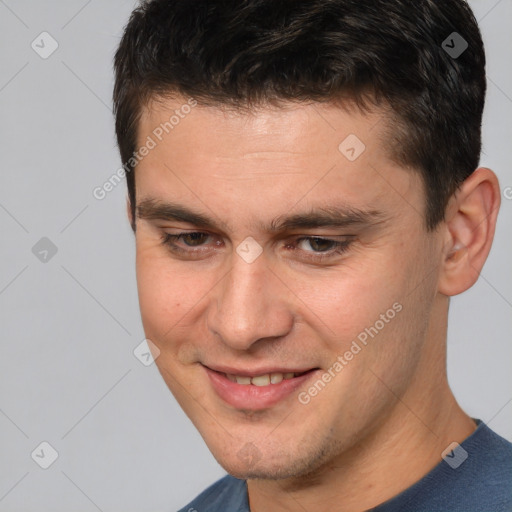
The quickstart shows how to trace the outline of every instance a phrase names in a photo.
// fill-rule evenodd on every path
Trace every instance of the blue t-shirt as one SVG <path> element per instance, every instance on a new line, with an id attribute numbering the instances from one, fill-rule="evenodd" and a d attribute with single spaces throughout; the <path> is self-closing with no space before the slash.
<path id="1" fill-rule="evenodd" d="M 512 444 L 494 432 L 479 420 L 475 420 L 478 426 L 476 430 L 457 447 L 447 454 L 443 460 L 419 481 L 398 495 L 372 509 L 371 512 L 512 512 Z M 227 475 L 208 488 L 179 512 L 250 512 L 246 482 Z"/>

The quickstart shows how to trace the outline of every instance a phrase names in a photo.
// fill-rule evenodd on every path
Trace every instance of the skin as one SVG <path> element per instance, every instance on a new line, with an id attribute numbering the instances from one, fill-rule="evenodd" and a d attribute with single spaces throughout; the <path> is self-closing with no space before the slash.
<path id="1" fill-rule="evenodd" d="M 266 106 L 247 114 L 198 105 L 136 166 L 136 205 L 147 199 L 176 203 L 210 217 L 218 228 L 207 230 L 192 224 L 157 218 L 136 218 L 136 251 L 139 298 L 145 334 L 160 351 L 155 361 L 164 380 L 221 465 L 233 475 L 247 480 L 252 512 L 304 510 L 358 512 L 380 504 L 410 486 L 441 461 L 441 452 L 453 441 L 461 442 L 475 430 L 475 423 L 460 409 L 446 381 L 446 338 L 449 297 L 467 290 L 476 280 L 490 249 L 500 199 L 498 179 L 490 169 L 478 168 L 449 201 L 445 220 L 433 233 L 425 229 L 425 193 L 419 174 L 395 163 L 385 149 L 385 112 L 365 113 L 324 104 L 287 104 L 278 108 Z M 244 369 L 265 365 L 328 370 L 364 329 L 370 327 L 397 302 L 402 310 L 307 404 L 299 403 L 296 391 L 276 405 L 260 411 L 236 409 L 217 397 L 203 367 L 222 364 Z M 340 206 L 381 212 L 377 221 L 365 226 L 321 227 L 274 233 L 264 227 L 277 217 L 328 206 Z M 141 118 L 138 136 L 140 145 L 188 99 L 176 97 L 150 104 Z M 318 237 L 352 241 L 345 252 L 317 262 L 318 247 L 300 237 Z M 174 242 L 186 252 L 177 253 L 161 243 L 163 234 L 206 232 L 199 245 L 187 245 L 183 239 Z M 349 161 L 337 147 L 350 134 L 355 134 L 367 147 L 355 161 Z M 264 250 L 250 265 L 237 254 L 236 247 L 250 235 Z"/>

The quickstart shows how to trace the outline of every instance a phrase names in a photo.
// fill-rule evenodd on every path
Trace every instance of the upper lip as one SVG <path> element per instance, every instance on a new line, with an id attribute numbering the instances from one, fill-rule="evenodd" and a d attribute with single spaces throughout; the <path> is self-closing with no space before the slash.
<path id="1" fill-rule="evenodd" d="M 317 369 L 317 367 L 279 367 L 272 367 L 268 366 L 249 369 L 236 368 L 222 365 L 210 365 L 202 364 L 207 368 L 216 372 L 239 376 L 246 376 L 246 377 L 262 375 L 274 373 L 303 373 L 312 370 Z"/>

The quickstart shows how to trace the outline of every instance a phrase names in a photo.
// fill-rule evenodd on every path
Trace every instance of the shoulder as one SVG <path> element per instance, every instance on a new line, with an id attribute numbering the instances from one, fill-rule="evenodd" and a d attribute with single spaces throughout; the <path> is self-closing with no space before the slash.
<path id="1" fill-rule="evenodd" d="M 450 510 L 460 510 L 466 512 L 486 510 L 494 512 L 512 512 L 512 443 L 500 436 L 479 420 L 477 430 L 460 445 L 463 457 L 455 463 L 446 459 L 442 461 L 432 476 L 432 489 L 436 494 L 436 501 L 439 508 L 442 503 L 450 503 Z"/>
<path id="2" fill-rule="evenodd" d="M 417 512 L 479 512 L 483 511 L 494 512 L 512 512 L 512 443 L 497 434 L 482 422 L 477 420 L 478 428 L 462 444 L 455 447 L 435 468 L 416 484 L 399 495 L 373 510 L 380 512 L 390 512 L 400 510 L 413 510 Z"/>
<path id="3" fill-rule="evenodd" d="M 205 490 L 186 506 L 178 512 L 249 512 L 247 497 L 247 489 L 245 481 L 227 475 L 220 479 Z"/>
<path id="4" fill-rule="evenodd" d="M 460 480 L 472 486 L 466 489 L 466 493 L 475 498 L 481 496 L 495 504 L 495 510 L 512 510 L 512 443 L 500 436 L 484 424 L 480 423 L 476 432 L 462 444 L 467 453 L 467 468 L 462 468 L 466 463 L 461 464 Z"/>

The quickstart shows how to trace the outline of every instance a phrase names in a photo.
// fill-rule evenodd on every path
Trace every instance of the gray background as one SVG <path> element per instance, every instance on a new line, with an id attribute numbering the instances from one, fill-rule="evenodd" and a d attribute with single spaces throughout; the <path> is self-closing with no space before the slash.
<path id="1" fill-rule="evenodd" d="M 0 299 L 2 354 L 0 361 L 0 511 L 172 511 L 184 505 L 212 481 L 224 474 L 170 394 L 154 365 L 146 368 L 132 353 L 144 337 L 139 316 L 135 282 L 133 237 L 125 216 L 125 186 L 123 182 L 100 202 L 91 193 L 120 167 L 111 115 L 112 56 L 134 4 L 134 0 L 58 0 L 52 1 L 0 0 L 0 146 L 1 150 L 0 215 L 1 242 Z M 494 247 L 478 283 L 471 290 L 452 299 L 448 349 L 450 381 L 461 404 L 471 414 L 482 419 L 503 436 L 512 440 L 511 303 L 512 201 L 504 197 Z M 470 2 L 480 23 L 487 49 L 489 89 L 484 121 L 484 152 L 481 163 L 494 169 L 500 178 L 502 191 L 512 186 L 511 157 L 512 129 L 511 0 L 475 0 Z M 47 470 L 40 468 L 30 456 L 43 440 L 51 444 L 60 456 Z M 58 250 L 43 263 L 31 250 L 42 237 L 48 237 Z M 30 47 L 34 39 L 42 52 L 51 49 L 51 41 L 37 36 L 47 30 L 60 46 L 45 60 Z"/>

